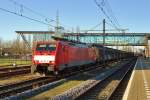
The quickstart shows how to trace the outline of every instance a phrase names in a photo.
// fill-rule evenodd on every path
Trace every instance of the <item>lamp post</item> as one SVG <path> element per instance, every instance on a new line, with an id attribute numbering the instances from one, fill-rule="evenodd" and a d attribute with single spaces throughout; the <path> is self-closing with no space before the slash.
<path id="1" fill-rule="evenodd" d="M 103 19 L 103 55 L 104 59 L 103 62 L 105 65 L 105 19 Z"/>

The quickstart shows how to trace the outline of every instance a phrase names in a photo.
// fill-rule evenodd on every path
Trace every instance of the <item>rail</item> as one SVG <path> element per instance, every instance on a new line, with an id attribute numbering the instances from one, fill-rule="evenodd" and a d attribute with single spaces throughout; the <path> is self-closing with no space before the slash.
<path id="1" fill-rule="evenodd" d="M 40 77 L 38 78 L 32 79 L 24 81 L 18 83 L 8 84 L 10 85 L 5 85 L 0 87 L 0 98 L 2 98 L 10 96 L 13 94 L 13 95 L 24 91 L 26 90 L 33 89 L 35 87 L 42 85 L 42 84 L 51 82 L 55 80 L 55 78 L 51 77 Z"/>
<path id="2" fill-rule="evenodd" d="M 124 79 L 127 75 L 129 76 L 128 74 L 131 70 L 135 61 L 136 60 L 131 61 L 133 60 L 130 61 L 126 64 L 121 67 L 118 71 L 114 73 L 104 80 L 99 83 L 99 84 L 95 86 L 90 90 L 88 91 L 84 94 L 77 98 L 77 100 L 86 100 L 85 98 L 93 99 L 108 100 L 110 99 L 118 87 L 123 81 Z"/>

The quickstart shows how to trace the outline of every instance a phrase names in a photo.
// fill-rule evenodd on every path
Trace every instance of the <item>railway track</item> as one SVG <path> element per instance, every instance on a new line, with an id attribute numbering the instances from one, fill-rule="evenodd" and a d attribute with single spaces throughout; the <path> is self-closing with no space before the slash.
<path id="1" fill-rule="evenodd" d="M 10 67 L 2 67 L 0 68 L 0 72 L 9 71 L 18 70 L 16 69 L 21 69 L 30 68 L 30 65 L 21 65 L 23 66 L 12 67 L 14 66 Z"/>
<path id="2" fill-rule="evenodd" d="M 55 81 L 58 80 L 65 78 L 69 79 L 67 78 L 72 77 L 78 73 L 84 72 L 86 71 L 90 71 L 94 68 L 90 68 L 85 70 L 80 70 L 75 72 L 64 75 L 61 77 L 46 77 L 46 80 L 45 78 L 43 79 L 42 77 L 42 80 L 40 79 L 29 80 L 24 82 L 17 83 L 4 86 L 1 86 L 0 89 L 0 98 L 3 98 L 18 94 L 19 92 L 20 94 L 28 90 L 32 90 L 34 88 L 46 85 L 47 84 Z M 98 67 L 102 67 L 102 65 L 98 65 L 100 66 L 96 66 Z M 110 64 L 113 62 L 109 63 Z"/>
<path id="3" fill-rule="evenodd" d="M 60 85 L 58 86 L 60 87 L 55 87 L 52 91 L 51 89 L 43 93 L 36 96 L 30 99 L 33 100 L 31 99 L 35 100 L 39 98 L 42 99 L 59 100 L 57 99 L 64 100 L 72 100 L 72 97 L 69 96 L 73 96 L 74 94 L 74 96 L 78 95 L 78 92 L 80 95 L 79 90 L 81 93 L 80 88 L 81 86 L 81 90 L 86 89 L 84 87 L 87 82 L 94 83 L 90 81 L 93 81 L 93 77 L 96 77 L 97 75 L 99 76 L 104 75 L 104 76 L 111 73 L 111 70 L 114 70 L 119 69 L 117 68 L 124 64 L 128 62 L 127 61 L 123 61 L 123 62 L 116 63 L 116 65 L 114 62 L 114 66 L 112 63 L 111 66 L 107 66 L 106 68 L 106 66 L 100 69 L 97 68 L 97 69 L 87 72 L 85 72 L 81 74 L 76 77 L 72 78 L 73 79 L 68 80 Z M 35 92 L 36 91 L 30 93 L 30 94 Z M 83 86 L 83 89 L 82 88 Z"/>
<path id="4" fill-rule="evenodd" d="M 24 92 L 24 91 L 38 87 L 44 84 L 46 84 L 50 82 L 54 81 L 57 79 L 54 77 L 41 77 L 37 78 L 24 81 L 18 83 L 14 83 L 6 85 L 0 86 L 0 98 L 2 98 L 17 94 L 18 93 Z"/>
<path id="5" fill-rule="evenodd" d="M 127 73 L 126 75 L 122 80 L 118 86 L 113 92 L 110 97 L 110 100 L 122 100 L 123 96 L 129 81 L 131 75 L 134 68 L 132 67 Z M 135 66 L 135 63 L 134 64 Z"/>
<path id="6" fill-rule="evenodd" d="M 134 65 L 136 61 L 135 59 L 134 61 L 130 61 L 130 63 L 125 64 L 127 65 L 121 66 L 123 67 L 111 75 L 107 78 L 100 82 L 95 86 L 88 91 L 83 94 L 84 95 L 79 96 L 76 100 L 97 100 L 95 99 L 100 100 L 121 100 L 126 87 L 127 83 L 132 71 Z"/>
<path id="7" fill-rule="evenodd" d="M 10 84 L 6 85 L 0 86 L 0 98 L 3 98 L 13 96 L 19 94 L 17 93 L 21 94 L 26 92 L 24 91 L 29 91 L 34 89 L 35 88 L 47 85 L 47 84 L 52 82 L 53 83 L 54 81 L 54 84 L 56 80 L 59 80 L 65 77 L 66 78 L 68 78 L 72 76 L 77 74 L 78 73 L 84 72 L 86 71 L 90 71 L 94 68 L 91 67 L 91 68 L 84 70 L 79 70 L 79 71 L 68 74 L 64 75 L 66 76 L 60 77 L 43 77 L 35 79 L 31 79 L 31 80 L 24 81 L 17 83 Z M 104 65 L 103 66 L 101 65 L 96 66 L 99 67 L 103 67 Z M 109 62 L 108 64 L 111 64 L 112 62 L 111 63 Z"/>
<path id="8" fill-rule="evenodd" d="M 64 77 L 69 77 L 71 75 L 77 74 L 77 72 L 73 72 L 73 73 L 63 75 L 62 77 L 58 76 L 60 77 L 42 77 L 28 80 L 16 83 L 14 83 L 6 85 L 0 86 L 0 98 L 4 98 L 12 95 L 17 95 L 15 94 L 23 92 L 29 90 L 30 90 L 34 88 L 39 87 L 41 86 L 49 83 L 60 79 Z M 15 72 L 16 74 L 16 70 L 14 71 L 13 70 L 10 74 L 10 72 L 5 74 L 9 75 L 7 74 L 9 74 L 13 75 L 11 74 Z M 21 69 L 19 70 L 17 70 L 18 71 L 23 70 Z M 19 74 L 18 72 L 17 74 Z"/>
<path id="9" fill-rule="evenodd" d="M 18 75 L 30 73 L 30 67 L 28 64 L 27 66 L 17 67 L 12 67 L 0 68 L 0 78 L 6 78 Z"/>
<path id="10" fill-rule="evenodd" d="M 93 68 L 88 68 L 90 69 L 76 71 L 68 74 L 69 73 L 64 74 L 62 77 L 58 76 L 59 77 L 42 77 L 38 78 L 25 81 L 24 81 L 17 83 L 10 84 L 2 86 L 0 86 L 0 98 L 3 98 L 8 97 L 12 95 L 16 95 L 17 93 L 21 93 L 25 91 L 33 89 L 39 87 L 43 85 L 45 85 L 51 82 L 53 82 L 60 79 L 64 78 L 68 78 L 72 76 L 77 74 L 78 73 L 85 71 L 89 71 Z"/>

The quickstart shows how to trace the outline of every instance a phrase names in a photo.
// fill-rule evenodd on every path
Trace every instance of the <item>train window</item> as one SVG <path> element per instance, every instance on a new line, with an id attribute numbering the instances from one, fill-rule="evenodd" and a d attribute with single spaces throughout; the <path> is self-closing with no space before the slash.
<path id="1" fill-rule="evenodd" d="M 46 44 L 38 44 L 36 50 L 41 51 L 41 50 L 45 50 L 46 46 Z"/>
<path id="2" fill-rule="evenodd" d="M 48 50 L 53 51 L 56 49 L 56 45 L 52 44 L 41 44 L 37 45 L 37 46 L 36 50 L 40 51 L 44 50 Z"/>
<path id="3" fill-rule="evenodd" d="M 47 46 L 46 50 L 55 51 L 56 49 L 56 45 L 52 44 L 51 44 L 47 45 Z"/>

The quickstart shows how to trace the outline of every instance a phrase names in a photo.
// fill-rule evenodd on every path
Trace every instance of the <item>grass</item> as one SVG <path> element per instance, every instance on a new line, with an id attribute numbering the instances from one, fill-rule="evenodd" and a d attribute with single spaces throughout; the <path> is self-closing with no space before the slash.
<path id="1" fill-rule="evenodd" d="M 64 92 L 73 87 L 83 82 L 83 80 L 71 80 L 69 81 L 68 81 L 62 84 L 61 85 L 50 90 L 42 93 L 34 97 L 30 98 L 30 100 L 44 100 L 42 99 L 46 100 L 49 100 L 49 98 L 57 95 Z"/>
<path id="2" fill-rule="evenodd" d="M 0 66 L 11 65 L 14 63 L 21 65 L 22 64 L 31 64 L 31 60 L 24 60 L 20 59 L 6 58 L 0 58 Z"/>
<path id="3" fill-rule="evenodd" d="M 44 100 L 42 99 L 46 100 L 49 100 L 49 98 L 55 96 L 64 92 L 74 87 L 75 86 L 79 85 L 80 84 L 88 79 L 92 77 L 92 76 L 85 74 L 81 74 L 77 76 L 72 79 L 69 80 L 63 83 L 56 87 L 54 87 L 54 88 L 40 94 L 34 97 L 30 98 L 30 100 Z"/>

